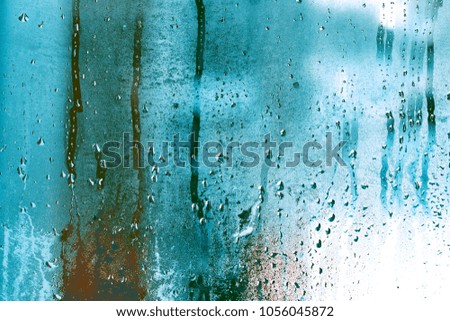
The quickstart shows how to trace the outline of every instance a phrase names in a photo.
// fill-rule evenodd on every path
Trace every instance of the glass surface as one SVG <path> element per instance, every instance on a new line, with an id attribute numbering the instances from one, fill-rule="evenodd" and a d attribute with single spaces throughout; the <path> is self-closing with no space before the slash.
<path id="1" fill-rule="evenodd" d="M 429 298 L 450 295 L 449 184 L 450 166 L 449 1 L 435 0 L 374 1 L 288 0 L 157 0 L 153 1 L 59 0 L 38 1 L 6 0 L 0 1 L 0 132 L 0 300 L 344 300 L 366 298 Z"/>

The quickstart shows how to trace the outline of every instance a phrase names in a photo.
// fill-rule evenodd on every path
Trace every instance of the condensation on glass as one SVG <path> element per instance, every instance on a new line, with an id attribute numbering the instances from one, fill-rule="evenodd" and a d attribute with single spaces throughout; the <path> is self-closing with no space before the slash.
<path id="1" fill-rule="evenodd" d="M 307 300 L 377 298 L 430 298 L 449 294 L 450 245 L 448 220 L 450 159 L 449 20 L 449 2 L 441 0 L 368 1 L 236 0 L 106 1 L 102 0 L 16 1 L 1 1 L 0 148 L 0 299 L 7 300 Z M 211 153 L 213 165 L 204 162 L 207 141 L 226 147 L 222 152 Z M 111 154 L 105 153 L 106 143 L 115 142 L 121 163 L 110 167 Z M 250 154 L 256 161 L 248 166 Z"/>

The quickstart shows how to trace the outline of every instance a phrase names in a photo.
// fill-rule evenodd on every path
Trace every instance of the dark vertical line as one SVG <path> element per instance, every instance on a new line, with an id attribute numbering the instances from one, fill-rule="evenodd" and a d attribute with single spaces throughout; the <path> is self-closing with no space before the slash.
<path id="1" fill-rule="evenodd" d="M 76 179 L 75 157 L 77 144 L 77 134 L 78 130 L 77 117 L 77 113 L 83 111 L 80 82 L 79 71 L 79 58 L 80 36 L 80 25 L 79 4 L 79 0 L 73 0 L 73 23 L 72 46 L 71 67 L 72 85 L 73 105 L 69 113 L 69 119 L 70 123 L 69 127 L 68 144 L 68 149 L 66 161 L 69 173 L 69 184 L 74 184 Z"/>
<path id="2" fill-rule="evenodd" d="M 439 8 L 443 5 L 443 0 L 435 0 L 428 3 L 429 6 L 431 6 L 430 15 L 429 20 L 430 18 L 431 29 L 427 37 L 427 73 L 426 94 L 428 118 L 429 133 L 433 134 L 435 130 L 435 101 L 433 92 L 434 70 L 434 36 L 433 38 L 435 22 L 437 18 Z M 434 134 L 433 137 L 434 140 Z"/>
<path id="3" fill-rule="evenodd" d="M 69 111 L 69 121 L 68 148 L 66 161 L 66 165 L 68 169 L 69 177 L 69 184 L 73 189 L 76 179 L 75 157 L 76 153 L 78 125 L 77 120 L 77 113 L 83 111 L 80 80 L 79 75 L 79 58 L 80 36 L 80 5 L 79 0 L 73 0 L 72 7 L 72 17 L 73 21 L 72 42 L 71 65 L 72 93 L 73 97 L 73 105 Z M 79 256 L 75 252 L 81 248 L 81 239 L 80 222 L 79 215 L 76 226 L 73 221 L 73 208 L 78 215 L 78 210 L 74 189 L 72 192 L 72 202 L 70 212 L 70 222 L 63 230 L 61 234 L 61 243 L 62 241 L 61 255 L 63 266 L 62 286 L 66 291 L 68 295 L 65 299 L 72 299 L 79 288 L 82 294 L 84 288 L 83 284 L 77 284 L 75 288 L 70 281 L 71 268 L 70 264 L 73 257 L 75 257 L 75 266 L 81 270 L 84 270 Z M 70 239 L 74 237 L 77 238 L 73 245 L 70 245 Z"/>
<path id="4" fill-rule="evenodd" d="M 200 219 L 204 218 L 203 207 L 203 201 L 199 198 L 198 191 L 198 184 L 199 180 L 198 169 L 199 165 L 198 158 L 199 139 L 201 116 L 201 103 L 200 98 L 201 80 L 203 72 L 204 60 L 205 34 L 205 8 L 202 0 L 195 0 L 197 11 L 197 35 L 196 58 L 194 84 L 194 99 L 193 120 L 192 131 L 190 137 L 190 164 L 191 172 L 190 187 L 191 201 L 198 218 Z M 189 282 L 190 294 L 190 298 L 193 298 L 193 289 L 195 288 L 199 291 L 196 300 L 210 300 L 209 288 L 206 282 L 207 278 L 200 274 L 197 277 L 195 281 Z M 204 239 L 204 242 L 201 242 L 203 249 L 207 252 L 207 239 Z M 206 238 L 206 233 L 201 235 Z"/>
<path id="5" fill-rule="evenodd" d="M 380 198 L 382 204 L 384 208 L 387 208 L 387 201 L 386 196 L 388 188 L 388 181 L 389 163 L 388 159 L 391 153 L 394 140 L 394 118 L 391 111 L 386 114 L 387 118 L 387 124 L 386 122 L 387 129 L 386 148 L 384 153 L 382 157 L 382 166 L 380 172 L 381 187 Z"/>
<path id="6" fill-rule="evenodd" d="M 434 38 L 433 38 L 435 22 L 436 21 L 439 8 L 443 5 L 443 0 L 435 0 L 427 3 L 431 8 L 428 19 L 430 19 L 431 29 L 427 37 L 427 71 L 426 90 L 425 95 L 427 103 L 428 139 L 426 150 L 422 157 L 422 168 L 421 179 L 420 198 L 423 205 L 426 206 L 427 202 L 427 194 L 429 179 L 428 173 L 429 161 L 429 156 L 433 152 L 433 147 L 436 142 L 436 131 L 435 108 L 435 101 L 433 92 L 434 70 Z"/>
<path id="7" fill-rule="evenodd" d="M 202 0 L 195 0 L 197 9 L 197 20 L 198 24 L 197 35 L 196 58 L 196 65 L 194 83 L 195 96 L 194 103 L 192 134 L 190 138 L 191 172 L 190 190 L 192 203 L 198 207 L 198 211 L 197 213 L 199 218 L 203 217 L 203 211 L 202 209 L 203 205 L 198 195 L 198 156 L 200 124 L 200 90 L 201 78 L 203 73 L 205 38 L 205 8 Z"/>
<path id="8" fill-rule="evenodd" d="M 422 122 L 423 95 L 419 90 L 418 90 L 416 90 L 415 96 L 411 102 L 414 106 L 414 114 L 412 119 L 412 123 L 410 123 L 411 128 L 415 124 L 418 126 L 420 126 Z M 423 73 L 423 66 L 425 54 L 425 49 L 420 44 L 416 53 L 416 67 L 415 67 L 417 75 L 416 79 L 418 84 L 420 81 L 420 77 Z"/>
<path id="9" fill-rule="evenodd" d="M 102 157 L 102 152 L 98 149 L 97 149 L 94 154 L 96 159 L 97 165 L 96 170 L 97 186 L 98 190 L 99 190 L 103 189 L 105 185 L 106 171 L 106 165 L 103 164 Z"/>
<path id="10" fill-rule="evenodd" d="M 128 257 L 133 272 L 136 276 L 136 293 L 141 300 L 145 295 L 145 289 L 140 287 L 138 277 L 140 268 L 138 262 L 139 252 L 136 248 L 139 236 L 139 229 L 136 227 L 140 224 L 144 208 L 145 179 L 143 158 L 144 154 L 144 149 L 141 140 L 141 128 L 139 104 L 139 89 L 141 81 L 141 67 L 142 45 L 143 21 L 142 10 L 140 7 L 136 20 L 135 25 L 133 53 L 133 78 L 130 97 L 133 132 L 133 160 L 134 168 L 138 170 L 138 192 L 136 208 L 133 215 L 132 222 L 133 228 L 130 234 L 132 249 Z"/>
<path id="11" fill-rule="evenodd" d="M 123 204 L 119 201 L 120 189 L 119 185 L 115 203 L 116 207 L 107 212 L 110 220 L 97 220 L 98 228 L 93 232 L 87 227 L 83 234 L 83 243 L 81 239 L 80 219 L 76 228 L 72 220 L 62 234 L 63 247 L 62 247 L 64 300 L 139 300 L 145 298 L 146 290 L 141 286 L 140 279 L 141 269 L 139 265 L 139 258 L 141 257 L 138 224 L 140 223 L 144 207 L 143 196 L 145 192 L 145 178 L 144 171 L 139 162 L 142 149 L 140 149 L 141 131 L 138 94 L 141 77 L 141 66 L 142 14 L 137 14 L 133 45 L 133 77 L 130 95 L 134 145 L 134 164 L 137 169 L 138 189 L 136 209 L 126 209 L 127 213 L 133 214 L 131 221 L 131 232 L 122 234 L 104 233 L 105 229 L 110 229 L 111 219 L 120 209 Z M 106 279 L 104 270 L 112 270 L 117 269 L 117 275 L 126 281 Z M 74 90 L 79 92 L 78 69 L 78 61 L 72 64 L 74 70 Z M 74 22 L 74 31 L 75 47 L 79 47 L 78 25 Z M 81 95 L 77 94 L 75 101 L 75 113 L 79 111 L 79 105 L 77 101 L 81 99 Z M 114 243 L 112 251 L 104 251 Z M 79 22 L 79 19 L 74 12 L 74 21 Z M 73 58 L 78 56 L 77 51 L 74 50 Z M 100 156 L 97 152 L 96 159 L 101 162 Z M 104 173 L 102 170 L 99 174 L 103 177 Z"/>
<path id="12" fill-rule="evenodd" d="M 133 53 L 133 78 L 130 97 L 133 132 L 133 160 L 134 168 L 138 170 L 138 179 L 139 183 L 138 190 L 137 206 L 132 219 L 132 225 L 140 223 L 143 210 L 143 194 L 145 190 L 143 166 L 143 160 L 140 159 L 143 157 L 143 147 L 141 143 L 141 129 L 139 103 L 139 89 L 141 81 L 141 66 L 142 44 L 143 22 L 142 12 L 137 15 L 135 26 Z M 138 230 L 134 229 L 131 234 L 132 239 L 136 239 L 138 235 Z"/>
<path id="13" fill-rule="evenodd" d="M 431 31 L 427 40 L 427 74 L 426 95 L 427 103 L 428 121 L 429 125 L 435 123 L 435 113 L 434 115 L 435 107 L 435 103 L 433 91 L 434 64 L 434 46 L 433 35 Z"/>
<path id="14" fill-rule="evenodd" d="M 357 150 L 358 134 L 358 125 L 356 119 L 354 118 L 350 121 L 346 121 L 343 126 L 342 135 L 346 144 L 342 148 L 342 156 L 347 165 L 349 164 L 348 168 L 350 179 L 350 190 L 352 197 L 352 204 L 355 204 L 359 196 L 358 192 L 356 174 L 355 168 L 356 164 L 354 155 L 351 156 L 353 150 Z M 323 202 L 325 203 L 328 198 L 328 194 L 332 186 L 332 184 L 328 190 L 327 195 Z M 334 168 L 334 172 L 336 172 L 336 168 Z"/>
<path id="15" fill-rule="evenodd" d="M 426 201 L 429 179 L 428 173 L 429 161 L 429 156 L 435 142 L 435 101 L 433 91 L 434 58 L 433 26 L 428 34 L 427 41 L 427 75 L 425 96 L 427 105 L 428 137 L 427 146 L 425 152 L 422 156 L 422 162 L 421 185 L 419 196 L 422 205 L 427 206 L 427 199 Z"/>
<path id="16" fill-rule="evenodd" d="M 377 60 L 381 62 L 384 56 L 385 44 L 384 45 L 385 30 L 383 24 L 380 24 L 378 27 L 376 39 L 377 45 Z"/>
<path id="17" fill-rule="evenodd" d="M 141 129 L 139 105 L 139 88 L 141 80 L 141 65 L 142 43 L 142 18 L 141 13 L 137 15 L 134 35 L 133 58 L 133 79 L 130 98 L 131 102 L 131 114 L 133 130 L 133 164 L 135 169 L 142 168 L 143 166 L 141 159 L 143 152 L 141 142 Z"/>
<path id="18" fill-rule="evenodd" d="M 196 60 L 196 78 L 199 82 L 203 72 L 204 58 L 205 34 L 205 8 L 202 0 L 195 0 L 197 8 L 197 18 L 198 22 L 197 37 Z"/>
<path id="19" fill-rule="evenodd" d="M 388 64 L 390 63 L 392 59 L 392 55 L 394 38 L 394 30 L 389 28 L 386 33 L 385 55 L 385 59 Z"/>
<path id="20" fill-rule="evenodd" d="M 415 83 L 418 82 L 420 78 L 421 64 L 421 60 L 423 63 L 423 49 L 420 45 L 418 40 L 415 38 L 411 46 L 409 66 L 411 79 L 411 91 L 408 103 L 407 114 L 407 118 L 409 126 L 412 127 L 414 126 L 415 117 L 417 110 L 416 97 L 422 94 L 416 89 L 417 84 Z"/>
<path id="21" fill-rule="evenodd" d="M 407 80 L 413 73 L 410 67 L 408 72 L 407 68 L 411 63 L 411 58 L 407 56 L 409 37 L 407 32 L 408 26 L 406 15 L 403 16 L 403 37 L 401 45 L 401 57 L 403 69 L 403 80 L 399 89 L 400 99 L 400 108 L 398 116 L 398 133 L 397 131 L 398 140 L 407 131 L 406 123 L 409 116 L 410 108 L 407 97 L 404 92 L 404 84 L 407 83 Z M 400 142 L 400 147 L 398 151 L 398 156 L 392 168 L 391 175 L 393 175 L 393 180 L 391 189 L 390 204 L 396 199 L 398 203 L 404 200 L 400 199 L 403 197 L 402 188 L 403 172 L 403 160 L 407 149 Z M 389 136 L 389 131 L 386 139 L 387 153 L 388 158 L 392 153 L 392 147 L 394 143 L 394 129 L 392 129 L 393 136 Z M 404 10 L 406 10 L 407 3 L 405 1 L 404 6 Z M 389 172 L 389 161 L 387 164 L 387 172 Z M 413 51 L 413 46 L 411 46 L 411 54 Z M 414 40 L 411 37 L 411 42 Z"/>

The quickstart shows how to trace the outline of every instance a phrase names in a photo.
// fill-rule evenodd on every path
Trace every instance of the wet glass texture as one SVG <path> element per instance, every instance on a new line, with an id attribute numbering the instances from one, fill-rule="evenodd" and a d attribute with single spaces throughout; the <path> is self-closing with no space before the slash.
<path id="1" fill-rule="evenodd" d="M 449 179 L 450 173 L 449 2 L 445 0 L 360 1 L 304 0 L 61 0 L 45 1 L 1 0 L 0 5 L 0 194 L 0 300 L 344 300 L 366 298 L 430 298 L 450 295 Z"/>

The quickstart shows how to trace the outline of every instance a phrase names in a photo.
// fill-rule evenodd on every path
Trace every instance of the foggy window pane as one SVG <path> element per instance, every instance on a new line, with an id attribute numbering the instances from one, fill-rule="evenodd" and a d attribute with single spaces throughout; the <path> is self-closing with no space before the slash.
<path id="1" fill-rule="evenodd" d="M 450 280 L 447 272 L 450 267 L 448 211 L 450 163 L 449 148 L 449 65 L 450 39 L 448 35 L 449 2 L 440 0 L 373 1 L 147 0 L 114 2 L 81 0 L 27 1 L 4 0 L 0 4 L 0 56 L 0 223 L 0 300 L 342 300 L 372 298 L 433 298 L 448 295 Z"/>

